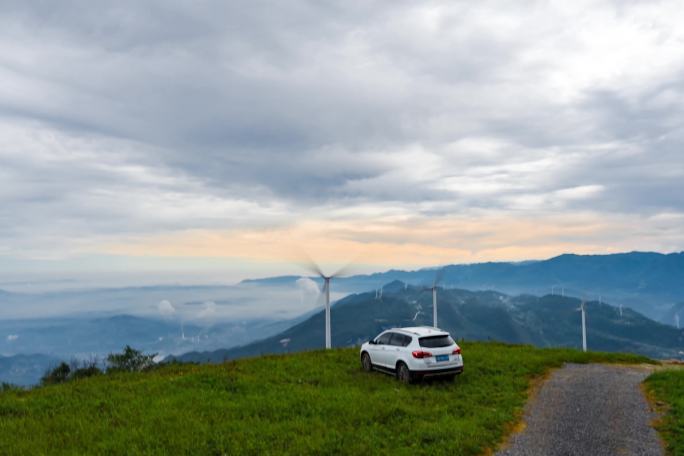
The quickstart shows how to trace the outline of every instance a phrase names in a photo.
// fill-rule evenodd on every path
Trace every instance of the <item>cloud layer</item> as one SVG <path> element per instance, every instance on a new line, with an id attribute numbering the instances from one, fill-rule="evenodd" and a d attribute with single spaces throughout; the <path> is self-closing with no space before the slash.
<path id="1" fill-rule="evenodd" d="M 393 2 L 391 8 L 381 2 L 204 2 L 200 5 L 177 2 L 61 2 L 57 4 L 10 1 L 0 5 L 0 254 L 8 264 L 17 259 L 55 260 L 93 254 L 231 256 L 272 260 L 283 257 L 286 244 L 306 244 L 313 254 L 335 261 L 349 250 L 370 250 L 367 261 L 381 266 L 538 257 L 567 251 L 680 250 L 684 247 L 684 67 L 682 13 L 677 1 L 615 2 L 533 2 L 522 8 L 519 2 Z"/>

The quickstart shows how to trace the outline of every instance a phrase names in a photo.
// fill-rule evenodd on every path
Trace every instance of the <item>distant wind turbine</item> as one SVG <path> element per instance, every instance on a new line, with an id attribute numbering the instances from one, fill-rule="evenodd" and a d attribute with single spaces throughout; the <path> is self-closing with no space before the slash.
<path id="1" fill-rule="evenodd" d="M 331 349 L 331 320 L 330 297 L 330 285 L 331 279 L 345 274 L 350 265 L 347 265 L 330 275 L 325 275 L 317 264 L 311 260 L 307 258 L 309 260 L 302 266 L 321 277 L 324 282 L 322 293 L 324 294 L 325 298 L 325 345 L 326 349 Z"/>
<path id="2" fill-rule="evenodd" d="M 675 314 L 675 318 L 676 328 L 679 329 L 680 329 L 680 318 L 678 313 Z"/>
<path id="3" fill-rule="evenodd" d="M 586 308 L 585 302 L 583 299 L 580 306 L 577 310 L 581 311 L 582 327 L 582 347 L 584 352 L 588 351 L 587 350 L 586 331 L 586 311 L 585 306 Z"/>
<path id="4" fill-rule="evenodd" d="M 431 290 L 432 294 L 433 302 L 433 327 L 438 328 L 438 323 L 437 290 L 438 285 L 442 278 L 444 273 L 444 268 L 442 268 L 437 271 L 433 280 L 432 286 L 424 288 L 426 290 Z"/>

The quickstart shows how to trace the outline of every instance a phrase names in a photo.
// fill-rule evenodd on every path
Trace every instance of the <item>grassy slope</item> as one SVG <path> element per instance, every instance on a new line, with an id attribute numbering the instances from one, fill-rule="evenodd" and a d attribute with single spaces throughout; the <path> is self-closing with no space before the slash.
<path id="1" fill-rule="evenodd" d="M 603 354 L 487 343 L 464 343 L 466 371 L 456 382 L 430 382 L 426 384 L 405 386 L 388 376 L 377 373 L 369 374 L 360 371 L 356 349 L 345 349 L 241 360 L 219 365 L 172 365 L 141 374 L 115 374 L 29 391 L 0 393 L 0 454 L 118 453 L 161 454 L 380 454 L 479 454 L 497 444 L 523 408 L 530 379 L 566 361 L 643 362 L 643 358 L 627 355 Z"/>
<path id="2" fill-rule="evenodd" d="M 659 401 L 667 404 L 667 409 L 664 417 L 657 427 L 666 442 L 669 452 L 674 455 L 684 455 L 684 370 L 668 370 L 656 373 L 650 376 L 646 381 L 646 386 L 650 393 Z"/>

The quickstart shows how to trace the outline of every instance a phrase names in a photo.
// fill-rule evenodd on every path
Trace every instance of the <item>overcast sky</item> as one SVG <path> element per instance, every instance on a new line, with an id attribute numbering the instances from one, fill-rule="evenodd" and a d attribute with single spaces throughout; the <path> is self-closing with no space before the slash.
<path id="1" fill-rule="evenodd" d="M 152 1 L 5 1 L 0 3 L 0 269 L 6 281 L 41 273 L 56 280 L 85 276 L 94 272 L 161 278 L 212 280 L 301 271 L 291 265 L 301 251 L 326 264 L 354 260 L 372 269 L 415 267 L 445 263 L 543 258 L 566 252 L 599 253 L 633 250 L 679 251 L 684 249 L 684 14 L 679 1 L 435 2 L 424 1 L 196 2 Z"/>

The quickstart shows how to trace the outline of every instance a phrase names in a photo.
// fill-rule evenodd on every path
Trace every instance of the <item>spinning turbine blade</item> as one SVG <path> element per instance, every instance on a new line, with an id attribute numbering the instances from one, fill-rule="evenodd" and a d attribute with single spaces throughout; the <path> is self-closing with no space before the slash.
<path id="1" fill-rule="evenodd" d="M 324 283 L 320 289 L 319 288 L 319 293 L 316 299 L 316 307 L 325 305 L 325 281 Z"/>
<path id="2" fill-rule="evenodd" d="M 303 257 L 301 261 L 298 262 L 298 265 L 304 269 L 312 273 L 322 277 L 326 277 L 323 272 L 317 263 L 312 260 L 308 255 L 302 252 L 301 255 Z"/>
<path id="3" fill-rule="evenodd" d="M 353 265 L 353 261 L 346 264 L 337 270 L 337 271 L 330 275 L 331 278 L 349 275 L 354 271 Z"/>

